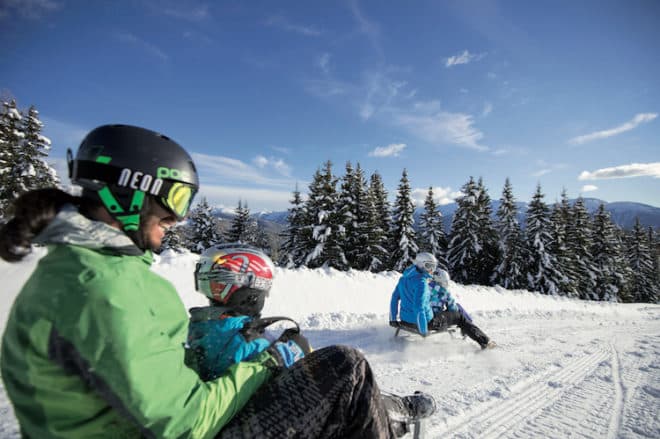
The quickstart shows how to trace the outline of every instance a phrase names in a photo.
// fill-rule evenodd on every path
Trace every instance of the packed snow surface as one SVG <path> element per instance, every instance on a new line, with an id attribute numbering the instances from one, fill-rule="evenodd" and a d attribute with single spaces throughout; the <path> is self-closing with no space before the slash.
<path id="1" fill-rule="evenodd" d="M 450 283 L 450 290 L 470 313 L 479 327 L 498 343 L 497 349 L 481 351 L 476 343 L 443 333 L 424 338 L 409 333 L 394 339 L 394 330 L 388 326 L 390 294 L 399 278 L 398 273 L 341 272 L 330 269 L 277 270 L 275 283 L 263 312 L 264 316 L 288 316 L 297 319 L 315 349 L 336 343 L 354 346 L 364 353 L 375 372 L 380 388 L 401 394 L 421 390 L 433 395 L 438 403 L 438 412 L 426 425 L 426 438 L 552 438 L 575 437 L 598 438 L 660 438 L 660 305 L 622 304 L 590 302 L 549 297 L 526 291 L 515 291 Z M 188 253 L 165 252 L 152 268 L 175 285 L 186 308 L 206 304 L 205 297 L 194 291 L 193 272 L 198 256 Z M 19 264 L 0 263 L 0 273 L 4 286 L 1 293 L 0 328 L 4 326 L 13 299 L 43 253 L 38 251 Z M 0 387 L 0 437 L 19 438 L 18 427 L 4 389 Z"/>

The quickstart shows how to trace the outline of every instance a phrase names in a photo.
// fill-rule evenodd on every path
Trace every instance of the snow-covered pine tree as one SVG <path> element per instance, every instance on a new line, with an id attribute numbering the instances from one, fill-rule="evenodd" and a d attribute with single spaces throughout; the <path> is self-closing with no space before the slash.
<path id="1" fill-rule="evenodd" d="M 632 275 L 630 279 L 630 288 L 635 302 L 643 302 L 654 303 L 658 301 L 657 292 L 652 281 L 653 275 L 653 264 L 646 231 L 637 217 L 632 231 L 628 239 L 627 248 L 627 253 L 629 264 L 632 270 Z"/>
<path id="2" fill-rule="evenodd" d="M 179 253 L 185 248 L 183 236 L 184 232 L 182 225 L 176 225 L 167 229 L 161 243 L 161 250 L 165 250 L 170 249 Z"/>
<path id="3" fill-rule="evenodd" d="M 31 106 L 26 114 L 22 119 L 25 136 L 23 144 L 23 150 L 24 160 L 27 164 L 26 169 L 26 173 L 31 176 L 26 184 L 30 189 L 35 189 L 59 186 L 59 179 L 54 168 L 49 165 L 45 160 L 50 150 L 51 140 L 42 135 L 43 124 L 39 118 L 39 113 L 35 107 Z"/>
<path id="4" fill-rule="evenodd" d="M 418 246 L 416 242 L 416 234 L 413 227 L 414 223 L 414 217 L 413 217 L 415 206 L 411 196 L 411 190 L 406 169 L 404 169 L 399 184 L 396 198 L 393 209 L 392 234 L 392 241 L 396 246 L 393 250 L 391 260 L 391 265 L 395 271 L 403 272 L 413 262 L 418 250 Z"/>
<path id="5" fill-rule="evenodd" d="M 490 285 L 490 279 L 495 269 L 498 259 L 498 237 L 495 229 L 493 225 L 492 215 L 491 200 L 482 178 L 480 177 L 477 184 L 477 201 L 478 221 L 479 227 L 477 235 L 481 243 L 481 251 L 478 258 L 478 276 L 477 283 L 484 285 Z"/>
<path id="6" fill-rule="evenodd" d="M 652 263 L 652 276 L 651 280 L 655 294 L 655 302 L 657 303 L 660 299 L 660 240 L 658 239 L 658 235 L 650 225 L 648 228 L 648 234 L 649 250 L 651 255 Z"/>
<path id="7" fill-rule="evenodd" d="M 372 212 L 369 216 L 369 246 L 368 253 L 370 260 L 368 269 L 374 272 L 392 268 L 389 256 L 392 249 L 389 239 L 389 235 L 391 228 L 391 207 L 388 200 L 388 195 L 382 180 L 382 178 L 378 172 L 374 172 L 370 177 L 368 193 L 370 208 Z"/>
<path id="8" fill-rule="evenodd" d="M 593 256 L 590 249 L 592 241 L 592 226 L 590 217 L 588 213 L 582 197 L 578 197 L 572 208 L 571 217 L 567 231 L 567 239 L 573 258 L 573 266 L 576 277 L 576 288 L 581 299 L 588 299 L 597 300 L 597 296 L 594 292 L 597 273 L 597 269 L 593 263 Z"/>
<path id="9" fill-rule="evenodd" d="M 447 258 L 452 278 L 457 282 L 465 284 L 479 283 L 480 273 L 478 269 L 480 254 L 482 250 L 481 240 L 478 235 L 479 227 L 479 210 L 477 202 L 479 196 L 476 183 L 471 176 L 461 189 L 462 195 L 456 199 L 458 207 L 452 219 L 452 227 L 449 240 Z"/>
<path id="10" fill-rule="evenodd" d="M 527 259 L 525 253 L 525 247 L 523 233 L 517 218 L 518 213 L 512 188 L 509 178 L 506 178 L 499 207 L 497 213 L 497 229 L 499 236 L 499 260 L 491 279 L 493 284 L 500 285 L 508 289 L 527 288 L 526 269 L 525 263 Z"/>
<path id="11" fill-rule="evenodd" d="M 309 187 L 309 197 L 305 204 L 309 226 L 311 230 L 310 241 L 306 250 L 305 265 L 311 268 L 322 267 L 332 267 L 343 271 L 349 267 L 341 244 L 344 238 L 344 231 L 343 222 L 338 210 L 337 178 L 332 175 L 332 163 L 328 160 L 324 165 L 323 171 L 318 169 Z"/>
<path id="12" fill-rule="evenodd" d="M 207 248 L 222 241 L 223 241 L 219 226 L 219 220 L 212 215 L 212 210 L 205 197 L 204 196 L 190 212 L 185 228 L 186 232 L 186 247 L 191 251 L 195 253 L 200 253 Z"/>
<path id="13" fill-rule="evenodd" d="M 626 288 L 626 268 L 622 256 L 622 245 L 615 227 L 610 218 L 610 214 L 606 211 L 603 203 L 601 203 L 594 217 L 593 226 L 593 233 L 591 251 L 593 258 L 593 264 L 596 269 L 596 276 L 594 290 L 597 300 L 608 301 L 619 301 L 620 292 L 625 297 L 624 289 Z"/>
<path id="14" fill-rule="evenodd" d="M 272 257 L 273 251 L 273 245 L 270 238 L 263 227 L 259 222 L 257 218 L 249 216 L 249 209 L 248 212 L 248 217 L 247 226 L 243 237 L 242 242 L 253 246 L 262 250 L 268 255 Z M 247 209 L 247 203 L 244 208 Z"/>
<path id="15" fill-rule="evenodd" d="M 338 195 L 339 201 L 337 208 L 338 214 L 342 222 L 345 231 L 341 245 L 344 250 L 348 266 L 353 268 L 357 268 L 358 240 L 357 224 L 358 216 L 358 202 L 355 191 L 355 180 L 356 176 L 350 161 L 345 164 L 345 173 L 341 180 L 340 190 Z"/>
<path id="16" fill-rule="evenodd" d="M 571 208 L 565 187 L 561 194 L 561 201 L 555 204 L 551 213 L 551 234 L 553 238 L 553 242 L 550 251 L 555 257 L 557 261 L 557 267 L 564 279 L 559 286 L 560 294 L 575 298 L 580 297 L 575 285 L 577 276 L 574 270 L 574 258 L 570 247 L 567 241 L 568 226 L 571 221 Z"/>
<path id="17" fill-rule="evenodd" d="M 354 206 L 353 223 L 353 235 L 346 234 L 346 245 L 347 259 L 352 260 L 351 267 L 360 270 L 369 270 L 372 260 L 372 256 L 371 252 L 378 249 L 374 248 L 375 243 L 370 229 L 372 220 L 374 216 L 373 204 L 368 194 L 368 189 L 364 172 L 360 164 L 357 163 L 354 174 L 353 183 L 351 187 L 352 198 L 352 206 Z M 352 247 L 350 258 L 348 252 Z"/>
<path id="18" fill-rule="evenodd" d="M 235 215 L 232 219 L 230 228 L 226 235 L 227 242 L 239 242 L 248 243 L 250 240 L 247 235 L 250 219 L 250 212 L 246 202 L 244 207 L 241 199 L 239 200 L 238 205 L 235 211 Z"/>
<path id="19" fill-rule="evenodd" d="M 306 216 L 304 204 L 297 183 L 293 193 L 293 197 L 290 201 L 292 206 L 288 209 L 287 226 L 280 235 L 282 241 L 279 251 L 279 263 L 283 266 L 289 268 L 299 267 L 304 261 L 304 253 L 302 245 L 303 241 L 303 234 L 305 230 L 305 218 Z"/>
<path id="20" fill-rule="evenodd" d="M 433 187 L 430 185 L 424 203 L 424 212 L 420 215 L 419 234 L 419 250 L 433 254 L 438 259 L 438 267 L 447 270 L 448 266 L 446 259 L 447 243 L 447 238 L 443 228 L 443 221 L 442 216 L 434 199 Z"/>
<path id="21" fill-rule="evenodd" d="M 6 215 L 9 208 L 13 202 L 20 194 L 35 189 L 58 186 L 58 181 L 55 171 L 44 161 L 51 141 L 41 134 L 43 123 L 39 120 L 37 111 L 34 107 L 30 108 L 27 115 L 22 114 L 16 107 L 14 100 L 7 102 L 3 102 L 2 112 L 0 116 L 0 223 Z"/>
<path id="22" fill-rule="evenodd" d="M 563 281 L 563 275 L 558 271 L 556 258 L 550 251 L 552 244 L 551 227 L 549 215 L 549 208 L 543 200 L 544 196 L 538 183 L 536 191 L 529 205 L 526 221 L 527 225 L 526 231 L 528 247 L 528 271 L 527 276 L 529 289 L 546 294 L 559 294 L 559 287 Z"/>

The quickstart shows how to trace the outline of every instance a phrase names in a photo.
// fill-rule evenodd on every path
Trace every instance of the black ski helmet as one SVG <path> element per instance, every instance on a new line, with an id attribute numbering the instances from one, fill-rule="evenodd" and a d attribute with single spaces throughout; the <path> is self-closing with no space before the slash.
<path id="1" fill-rule="evenodd" d="M 83 187 L 83 196 L 96 197 L 106 208 L 111 215 L 122 224 L 123 230 L 143 249 L 143 243 L 136 241 L 135 235 L 139 229 L 145 198 L 152 197 L 181 220 L 185 215 L 199 186 L 197 171 L 190 155 L 178 144 L 166 136 L 150 130 L 134 126 L 116 124 L 97 127 L 87 134 L 79 146 L 75 160 L 69 148 L 67 155 L 70 177 L 72 182 Z"/>

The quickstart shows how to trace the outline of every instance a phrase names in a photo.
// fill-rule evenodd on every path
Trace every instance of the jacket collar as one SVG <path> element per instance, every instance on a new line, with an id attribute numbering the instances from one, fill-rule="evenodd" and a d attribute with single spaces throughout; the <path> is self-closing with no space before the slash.
<path id="1" fill-rule="evenodd" d="M 130 238 L 121 231 L 103 222 L 91 220 L 80 214 L 73 205 L 65 205 L 54 218 L 32 242 L 45 245 L 58 244 L 69 244 L 95 250 L 104 251 L 121 255 L 144 256 L 150 264 L 153 258 L 150 251 L 144 252 L 136 246 Z"/>

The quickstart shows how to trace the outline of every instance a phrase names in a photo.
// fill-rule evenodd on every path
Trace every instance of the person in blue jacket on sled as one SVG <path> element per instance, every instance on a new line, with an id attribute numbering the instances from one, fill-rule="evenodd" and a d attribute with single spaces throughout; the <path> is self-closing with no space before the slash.
<path id="1" fill-rule="evenodd" d="M 441 269 L 438 274 L 434 276 L 437 268 L 437 259 L 430 253 L 422 252 L 417 255 L 413 264 L 405 270 L 392 294 L 390 306 L 390 322 L 392 326 L 398 326 L 397 315 L 401 322 L 416 326 L 418 333 L 426 337 L 430 331 L 445 331 L 449 326 L 457 325 L 463 334 L 468 336 L 480 345 L 482 349 L 495 347 L 495 343 L 473 323 L 468 313 L 457 303 L 448 290 L 449 274 Z"/>

